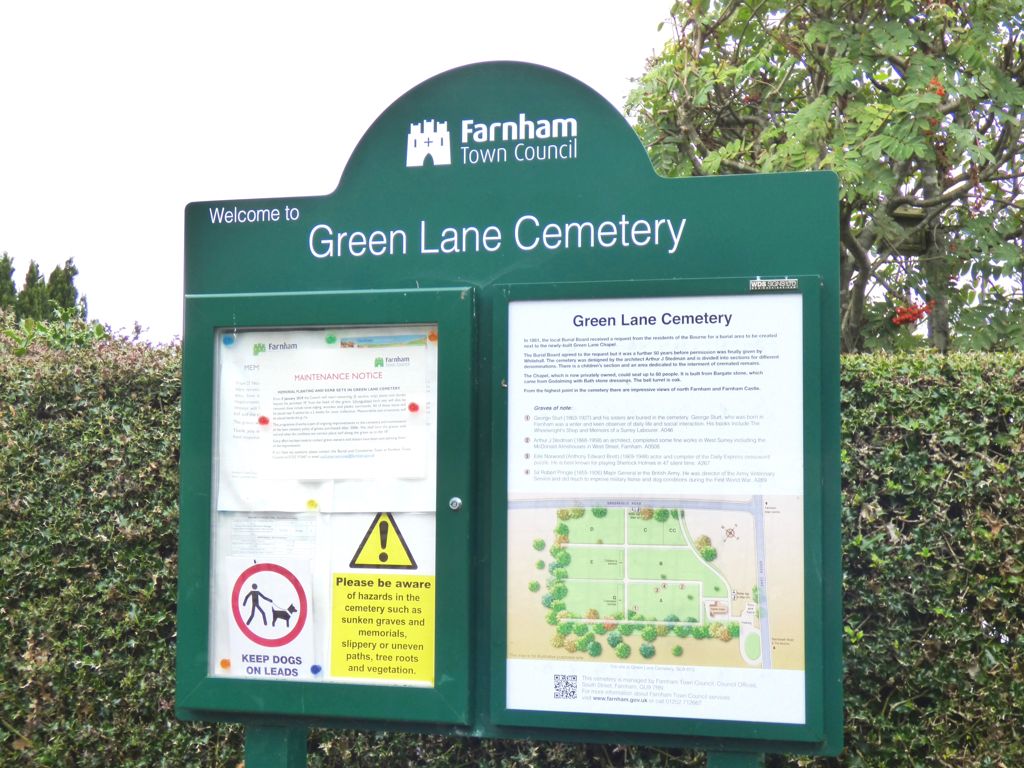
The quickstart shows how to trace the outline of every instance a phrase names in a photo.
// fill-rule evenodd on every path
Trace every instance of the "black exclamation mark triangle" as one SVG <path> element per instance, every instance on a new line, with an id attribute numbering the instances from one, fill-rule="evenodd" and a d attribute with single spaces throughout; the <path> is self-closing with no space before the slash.
<path id="1" fill-rule="evenodd" d="M 378 513 L 367 530 L 348 567 L 355 568 L 402 569 L 414 570 L 418 567 L 404 536 L 390 513 Z"/>

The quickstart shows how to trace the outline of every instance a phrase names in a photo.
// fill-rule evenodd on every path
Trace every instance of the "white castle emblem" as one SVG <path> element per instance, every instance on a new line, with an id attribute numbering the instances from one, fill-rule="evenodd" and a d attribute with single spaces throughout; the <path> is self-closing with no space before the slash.
<path id="1" fill-rule="evenodd" d="M 435 166 L 451 164 L 451 157 L 450 134 L 448 130 L 447 122 L 440 122 L 433 120 L 425 120 L 421 123 L 411 123 L 407 141 L 407 167 L 416 167 L 423 166 L 427 157 L 430 156 Z"/>

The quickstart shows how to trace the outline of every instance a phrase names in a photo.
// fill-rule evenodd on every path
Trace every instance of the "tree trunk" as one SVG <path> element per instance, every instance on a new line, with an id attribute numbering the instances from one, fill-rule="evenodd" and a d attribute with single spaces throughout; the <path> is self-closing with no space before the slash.
<path id="1" fill-rule="evenodd" d="M 930 237 L 928 250 L 922 259 L 922 264 L 926 287 L 926 299 L 933 303 L 928 317 L 927 328 L 929 342 L 938 351 L 944 353 L 948 351 L 950 342 L 949 289 L 951 263 L 942 238 L 938 237 Z"/>
<path id="2" fill-rule="evenodd" d="M 949 299 L 948 294 L 952 265 L 946 239 L 934 221 L 926 236 L 927 248 L 920 260 L 921 271 L 925 284 L 926 300 L 933 302 L 927 323 L 928 339 L 933 347 L 944 354 L 948 351 L 950 339 Z M 923 190 L 926 199 L 936 197 L 941 194 L 939 179 L 939 169 L 933 165 L 925 169 L 923 179 Z"/>
<path id="3" fill-rule="evenodd" d="M 870 273 L 870 265 L 868 254 L 873 237 L 869 232 L 863 232 L 862 237 L 868 242 L 866 246 L 850 230 L 849 212 L 841 210 L 840 221 L 840 273 L 841 353 L 851 353 L 861 351 L 863 344 L 863 329 L 865 305 Z"/>

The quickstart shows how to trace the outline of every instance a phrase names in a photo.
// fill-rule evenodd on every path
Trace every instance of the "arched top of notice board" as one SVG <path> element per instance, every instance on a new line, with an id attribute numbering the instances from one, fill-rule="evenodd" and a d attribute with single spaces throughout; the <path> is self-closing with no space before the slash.
<path id="1" fill-rule="evenodd" d="M 502 187 L 536 184 L 538 179 L 571 181 L 581 184 L 623 183 L 630 175 L 653 174 L 649 160 L 633 129 L 618 110 L 591 87 L 557 70 L 529 63 L 501 61 L 462 66 L 426 80 L 395 101 L 364 134 L 342 176 L 339 189 L 390 186 L 399 197 L 404 189 L 420 187 L 450 194 L 463 187 L 479 195 L 481 183 L 492 183 L 499 194 Z"/>

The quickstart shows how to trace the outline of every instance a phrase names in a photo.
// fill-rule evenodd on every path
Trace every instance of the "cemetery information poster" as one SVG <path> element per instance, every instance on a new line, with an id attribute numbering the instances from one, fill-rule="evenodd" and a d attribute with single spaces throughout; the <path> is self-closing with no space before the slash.
<path id="1" fill-rule="evenodd" d="M 509 302 L 509 310 L 507 706 L 511 709 L 805 724 L 802 296 L 794 293 Z"/>

